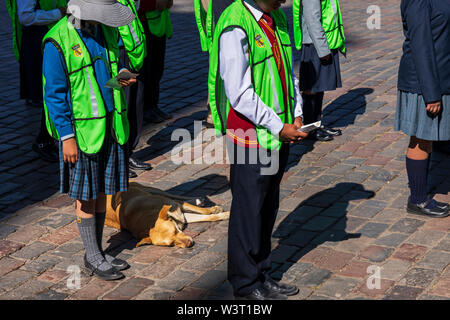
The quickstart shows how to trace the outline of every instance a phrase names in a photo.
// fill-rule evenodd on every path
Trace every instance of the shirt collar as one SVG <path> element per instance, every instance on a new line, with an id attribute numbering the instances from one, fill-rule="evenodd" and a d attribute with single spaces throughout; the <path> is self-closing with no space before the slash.
<path id="1" fill-rule="evenodd" d="M 259 21 L 262 17 L 264 13 L 258 6 L 256 2 L 253 0 L 247 0 L 243 1 L 247 4 L 247 7 L 257 21 Z"/>

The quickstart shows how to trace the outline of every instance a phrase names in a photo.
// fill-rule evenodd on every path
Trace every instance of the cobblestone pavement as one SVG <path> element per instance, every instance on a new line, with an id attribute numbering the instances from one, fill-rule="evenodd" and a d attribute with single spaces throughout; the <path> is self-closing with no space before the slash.
<path id="1" fill-rule="evenodd" d="M 292 148 L 288 168 L 281 185 L 281 203 L 273 238 L 273 277 L 298 285 L 301 293 L 291 299 L 450 299 L 450 219 L 433 219 L 407 214 L 404 208 L 408 193 L 404 157 L 408 137 L 393 130 L 396 95 L 396 80 L 402 41 L 399 0 L 375 0 L 370 3 L 381 6 L 381 30 L 367 30 L 367 5 L 361 1 L 341 0 L 349 54 L 342 61 L 343 88 L 325 94 L 324 122 L 343 129 L 344 134 L 331 142 L 320 143 L 304 142 Z M 2 71 L 0 75 L 0 238 L 0 299 L 232 299 L 231 289 L 226 279 L 227 221 L 191 224 L 186 231 L 197 243 L 190 249 L 150 246 L 135 248 L 136 242 L 128 233 L 106 228 L 104 244 L 111 252 L 129 261 L 131 268 L 125 271 L 126 279 L 118 282 L 106 282 L 81 274 L 81 289 L 69 289 L 67 267 L 82 264 L 83 248 L 74 220 L 74 208 L 71 200 L 58 193 L 58 165 L 43 162 L 31 150 L 31 144 L 38 129 L 40 116 L 39 110 L 24 106 L 19 97 L 18 66 L 13 57 L 6 9 L 3 3 L 0 7 L 0 34 Z M 174 115 L 174 119 L 160 125 L 148 125 L 136 156 L 154 165 L 154 169 L 140 174 L 136 181 L 181 194 L 193 196 L 207 196 L 212 201 L 229 209 L 231 198 L 228 182 L 229 171 L 227 164 L 176 164 L 170 161 L 170 152 L 177 143 L 170 140 L 174 128 L 185 128 L 194 133 L 194 121 L 205 117 L 207 56 L 201 52 L 194 21 L 192 1 L 176 0 L 173 11 L 174 35 L 167 45 L 167 64 L 162 84 L 161 107 Z M 450 158 L 437 152 L 433 154 L 429 190 L 439 193 L 440 199 L 450 202 Z M 379 288 L 369 289 L 368 284 L 377 284 L 370 279 L 373 272 L 379 273 L 381 280 Z M 284 7 L 291 20 L 290 3 Z"/>

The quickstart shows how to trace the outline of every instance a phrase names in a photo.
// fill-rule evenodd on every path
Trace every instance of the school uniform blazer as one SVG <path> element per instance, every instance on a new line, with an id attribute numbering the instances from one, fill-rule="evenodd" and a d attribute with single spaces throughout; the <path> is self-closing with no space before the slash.
<path id="1" fill-rule="evenodd" d="M 398 78 L 398 89 L 404 91 L 423 95 L 425 103 L 440 101 L 443 94 L 450 94 L 450 0 L 402 0 L 401 5 L 401 11 L 405 41 L 403 47 L 403 54 L 400 64 Z"/>

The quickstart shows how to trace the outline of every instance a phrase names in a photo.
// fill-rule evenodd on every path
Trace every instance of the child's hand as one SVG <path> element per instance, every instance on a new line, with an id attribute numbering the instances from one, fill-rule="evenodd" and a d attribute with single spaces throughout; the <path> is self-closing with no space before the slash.
<path id="1" fill-rule="evenodd" d="M 63 141 L 63 156 L 64 162 L 70 162 L 74 164 L 76 163 L 77 159 L 77 146 L 75 138 L 70 138 L 68 139 Z"/>
<path id="2" fill-rule="evenodd" d="M 132 85 L 136 83 L 137 81 L 137 79 L 135 78 L 131 78 L 127 80 L 120 79 L 122 80 L 118 80 L 119 84 L 123 87 L 127 87 Z M 131 72 L 126 69 L 125 68 L 122 72 L 118 73 Z"/>

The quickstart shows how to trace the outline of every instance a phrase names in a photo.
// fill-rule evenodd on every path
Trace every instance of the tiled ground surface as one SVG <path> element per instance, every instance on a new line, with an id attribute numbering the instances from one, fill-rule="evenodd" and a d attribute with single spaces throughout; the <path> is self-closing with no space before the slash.
<path id="1" fill-rule="evenodd" d="M 372 2 L 381 7 L 381 30 L 367 30 L 367 5 L 355 0 L 341 0 L 349 52 L 347 58 L 341 58 L 344 88 L 325 94 L 324 122 L 343 129 L 344 134 L 331 142 L 321 143 L 305 142 L 292 148 L 288 169 L 282 183 L 281 204 L 273 239 L 273 277 L 299 285 L 301 293 L 292 299 L 450 299 L 450 218 L 436 220 L 407 214 L 404 208 L 408 193 L 404 157 L 408 137 L 393 130 L 396 96 L 396 80 L 402 42 L 399 1 L 377 0 Z M 0 79 L 0 299 L 224 299 L 233 297 L 226 279 L 227 221 L 188 225 L 186 233 L 194 237 L 196 244 L 190 249 L 149 246 L 135 248 L 136 241 L 127 233 L 106 228 L 104 246 L 130 262 L 131 268 L 125 272 L 127 279 L 117 282 L 104 282 L 82 274 L 80 290 L 67 288 L 68 265 L 82 265 L 83 248 L 74 220 L 74 209 L 71 201 L 58 193 L 58 165 L 43 162 L 31 150 L 31 144 L 37 131 L 40 117 L 39 110 L 27 107 L 18 98 L 18 66 L 12 55 L 10 26 L 4 3 L 0 7 L 0 34 L 2 71 Z M 207 56 L 201 52 L 194 22 L 192 2 L 184 0 L 177 0 L 173 9 L 174 35 L 167 45 L 167 63 L 162 85 L 160 106 L 174 115 L 174 119 L 160 125 L 147 125 L 137 156 L 155 166 L 152 171 L 142 173 L 134 180 L 176 193 L 194 196 L 207 196 L 214 202 L 229 208 L 231 196 L 228 184 L 228 166 L 224 164 L 174 164 L 170 159 L 170 152 L 177 142 L 171 142 L 171 132 L 177 128 L 185 128 L 194 133 L 193 121 L 205 116 Z M 450 157 L 436 151 L 433 156 L 429 187 L 445 201 L 450 202 Z M 368 289 L 367 281 L 371 274 L 366 269 L 372 265 L 380 267 L 381 285 L 379 289 Z M 290 4 L 284 7 L 291 20 Z"/>

